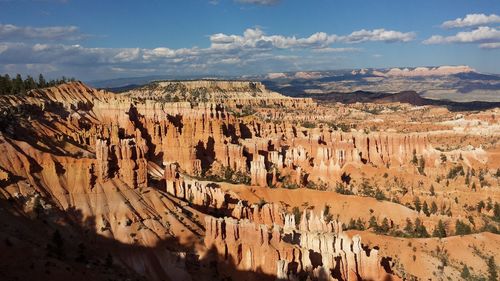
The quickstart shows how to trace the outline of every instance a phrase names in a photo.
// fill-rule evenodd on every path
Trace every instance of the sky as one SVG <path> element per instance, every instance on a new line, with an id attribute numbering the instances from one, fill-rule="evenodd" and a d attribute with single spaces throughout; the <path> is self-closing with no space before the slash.
<path id="1" fill-rule="evenodd" d="M 468 65 L 483 73 L 500 73 L 500 0 L 426 0 L 412 1 L 388 0 L 118 0 L 0 0 L 0 73 L 37 75 L 41 73 L 50 78 L 65 76 L 87 81 L 156 75 L 184 76 L 230 76 L 263 74 L 272 72 L 455 65 Z"/>

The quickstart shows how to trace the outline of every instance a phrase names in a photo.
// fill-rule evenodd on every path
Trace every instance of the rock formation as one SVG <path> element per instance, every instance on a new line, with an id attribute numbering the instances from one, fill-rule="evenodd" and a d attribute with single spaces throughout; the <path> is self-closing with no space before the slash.
<path id="1" fill-rule="evenodd" d="M 376 249 L 364 249 L 359 236 L 349 237 L 342 230 L 339 223 L 335 222 L 326 223 L 323 218 L 315 217 L 310 213 L 304 213 L 305 222 L 300 225 L 300 230 L 287 235 L 283 231 L 282 227 L 275 224 L 271 225 L 255 223 L 248 220 L 238 220 L 230 218 L 223 218 L 205 217 L 206 230 L 205 245 L 210 249 L 215 249 L 223 258 L 222 264 L 232 261 L 238 270 L 255 272 L 259 270 L 269 275 L 274 275 L 280 280 L 296 280 L 305 276 L 318 280 L 381 280 L 393 277 L 384 270 L 381 264 L 381 260 Z"/>
<path id="2" fill-rule="evenodd" d="M 445 108 L 426 106 L 359 104 L 317 104 L 310 99 L 294 99 L 266 89 L 262 83 L 243 81 L 198 81 L 182 82 L 162 81 L 119 94 L 90 88 L 78 82 L 32 91 L 23 96 L 0 96 L 0 188 L 1 217 L 8 221 L 0 234 L 8 250 L 21 252 L 33 245 L 32 259 L 51 264 L 53 257 L 44 257 L 39 253 L 54 247 L 32 235 L 16 235 L 30 228 L 25 225 L 32 221 L 45 241 L 57 229 L 68 246 L 67 260 L 82 260 L 81 253 L 88 249 L 89 264 L 102 264 L 111 254 L 115 264 L 150 280 L 210 280 L 228 278 L 244 280 L 392 280 L 430 277 L 436 259 L 420 249 L 414 250 L 427 257 L 429 265 L 417 267 L 408 248 L 408 236 L 428 235 L 444 223 L 447 236 L 459 220 L 475 231 L 496 229 L 495 204 L 498 197 L 499 111 L 454 114 Z M 445 272 L 450 279 L 458 278 L 457 262 L 475 258 L 459 253 L 454 256 Z M 496 237 L 468 241 L 486 251 L 495 250 Z M 435 249 L 442 240 L 428 237 L 425 241 Z M 449 237 L 445 245 L 461 245 L 459 237 Z M 479 261 L 475 267 L 485 269 Z M 42 268 L 38 263 L 33 270 Z"/>
<path id="3" fill-rule="evenodd" d="M 195 180 L 190 180 L 181 177 L 176 164 L 169 164 L 165 171 L 166 191 L 177 198 L 185 200 L 192 204 L 199 206 L 220 209 L 226 204 L 226 194 L 219 188 L 213 185 L 207 185 Z"/>

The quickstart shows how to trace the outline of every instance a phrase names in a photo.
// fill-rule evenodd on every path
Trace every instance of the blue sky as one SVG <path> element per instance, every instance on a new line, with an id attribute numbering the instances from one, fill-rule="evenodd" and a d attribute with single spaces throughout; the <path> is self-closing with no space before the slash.
<path id="1" fill-rule="evenodd" d="M 0 72 L 30 74 L 42 72 L 51 77 L 62 75 L 73 76 L 83 80 L 90 80 L 162 74 L 174 75 L 239 75 L 286 71 L 322 70 L 351 68 L 453 65 L 469 65 L 482 72 L 500 73 L 500 0 L 422 0 L 418 1 L 380 0 L 183 0 L 176 1 L 146 0 L 97 1 L 86 0 L 0 0 Z"/>

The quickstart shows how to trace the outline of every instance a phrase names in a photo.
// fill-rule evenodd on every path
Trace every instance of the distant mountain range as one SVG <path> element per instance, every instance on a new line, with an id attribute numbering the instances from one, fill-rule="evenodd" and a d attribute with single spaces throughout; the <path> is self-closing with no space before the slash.
<path id="1" fill-rule="evenodd" d="M 304 79 L 308 80 L 313 79 L 319 79 L 333 76 L 368 77 L 417 77 L 440 76 L 444 76 L 468 73 L 477 73 L 474 69 L 468 66 L 441 66 L 437 67 L 427 67 L 405 68 L 375 69 L 344 70 L 328 71 L 295 72 L 275 73 L 270 73 L 266 75 L 266 78 L 271 80 L 282 79 Z"/>
<path id="2" fill-rule="evenodd" d="M 270 89 L 289 96 L 306 96 L 310 95 L 317 96 L 322 94 L 363 92 L 392 94 L 407 91 L 413 91 L 426 99 L 447 100 L 458 102 L 484 101 L 489 102 L 500 102 L 500 75 L 480 73 L 468 66 L 440 66 L 434 67 L 397 68 L 375 69 L 375 68 L 322 71 L 281 72 L 250 76 L 216 77 L 196 76 L 175 77 L 163 75 L 129 78 L 124 78 L 100 81 L 92 81 L 88 84 L 98 88 L 105 88 L 113 91 L 120 92 L 144 85 L 156 80 L 180 80 L 207 79 L 244 80 L 261 81 Z"/>
<path id="3" fill-rule="evenodd" d="M 500 75 L 480 73 L 467 66 L 441 66 L 439 67 L 397 68 L 383 69 L 369 69 L 299 72 L 272 73 L 259 77 L 270 89 L 293 96 L 315 95 L 337 93 L 350 93 L 361 91 L 376 93 L 397 93 L 407 91 L 414 91 L 424 98 L 439 100 L 449 100 L 457 102 L 485 101 L 494 102 L 500 102 Z"/>
<path id="4" fill-rule="evenodd" d="M 363 103 L 376 103 L 380 104 L 397 102 L 410 104 L 417 106 L 431 105 L 444 106 L 453 111 L 485 110 L 500 107 L 500 102 L 486 101 L 480 101 L 458 102 L 452 101 L 445 99 L 439 100 L 426 98 L 413 91 L 405 91 L 391 94 L 387 93 L 377 93 L 360 91 L 349 93 L 339 93 L 317 94 L 307 94 L 302 96 L 310 97 L 320 103 L 324 102 L 328 103 L 335 102 L 339 102 L 344 104 Z"/>

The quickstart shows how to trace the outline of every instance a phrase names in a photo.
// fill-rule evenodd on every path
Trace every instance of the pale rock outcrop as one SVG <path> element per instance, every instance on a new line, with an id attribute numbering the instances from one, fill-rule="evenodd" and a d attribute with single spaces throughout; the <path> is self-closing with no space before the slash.
<path id="1" fill-rule="evenodd" d="M 137 146 L 134 139 L 119 139 L 116 144 L 112 144 L 107 140 L 97 139 L 96 142 L 97 178 L 102 181 L 105 181 L 112 177 L 116 176 L 122 180 L 132 188 L 143 188 L 147 187 L 147 162 L 143 150 Z"/>
<path id="2" fill-rule="evenodd" d="M 193 205 L 217 209 L 221 209 L 226 202 L 227 195 L 218 187 L 199 182 L 195 180 L 190 180 L 182 177 L 181 178 L 176 164 L 168 164 L 164 174 L 166 183 L 166 191 L 170 194 L 180 199 L 187 201 Z"/>
<path id="3" fill-rule="evenodd" d="M 336 229 L 332 232 L 327 227 L 325 231 L 298 231 L 298 245 L 289 244 L 282 239 L 283 231 L 281 227 L 273 225 L 271 229 L 265 224 L 258 224 L 245 220 L 238 220 L 230 218 L 215 218 L 207 215 L 205 219 L 206 229 L 205 244 L 207 248 L 212 249 L 221 254 L 222 263 L 232 263 L 236 270 L 252 271 L 259 270 L 264 273 L 277 276 L 277 280 L 295 280 L 299 274 L 306 274 L 311 278 L 315 278 L 319 280 L 358 280 L 358 276 L 364 279 L 382 280 L 389 275 L 380 264 L 380 259 L 377 250 L 371 249 L 363 250 L 359 236 L 349 237 L 340 230 Z M 398 280 L 393 275 L 393 280 Z M 339 225 L 338 222 L 331 225 Z M 308 220 L 318 220 L 314 218 Z"/>
<path id="4" fill-rule="evenodd" d="M 260 155 L 256 155 L 250 165 L 251 183 L 252 185 L 256 185 L 266 187 L 267 185 L 267 171 L 266 169 L 264 160 L 265 160 L 264 156 Z"/>

